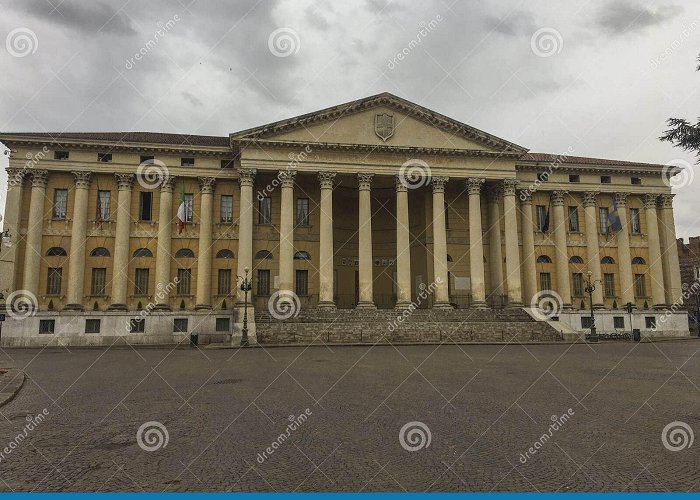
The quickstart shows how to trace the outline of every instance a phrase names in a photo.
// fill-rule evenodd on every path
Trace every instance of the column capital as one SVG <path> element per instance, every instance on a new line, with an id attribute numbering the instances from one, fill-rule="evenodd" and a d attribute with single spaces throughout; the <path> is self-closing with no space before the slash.
<path id="1" fill-rule="evenodd" d="M 34 170 L 32 174 L 32 187 L 38 187 L 45 188 L 47 184 L 48 176 L 48 170 Z"/>
<path id="2" fill-rule="evenodd" d="M 626 201 L 629 194 L 630 193 L 624 192 L 615 192 L 614 195 L 615 203 L 617 207 L 625 207 L 626 205 Z"/>
<path id="3" fill-rule="evenodd" d="M 654 209 L 656 208 L 658 195 L 654 194 L 645 194 L 642 199 L 643 199 L 644 207 L 646 209 Z"/>
<path id="4" fill-rule="evenodd" d="M 239 168 L 237 171 L 239 177 L 238 178 L 240 186 L 246 186 L 251 187 L 254 185 L 254 181 L 256 174 L 256 169 L 246 168 Z"/>
<path id="5" fill-rule="evenodd" d="M 80 171 L 72 171 L 75 178 L 75 185 L 77 189 L 87 189 L 90 187 L 91 177 L 92 172 Z"/>
<path id="6" fill-rule="evenodd" d="M 27 172 L 26 169 L 20 168 L 14 168 L 8 167 L 6 169 L 8 180 L 8 188 L 16 186 L 18 187 L 22 187 L 25 176 Z"/>
<path id="7" fill-rule="evenodd" d="M 294 186 L 295 179 L 297 172 L 296 170 L 285 169 L 278 172 L 278 177 L 283 188 L 293 188 Z"/>
<path id="8" fill-rule="evenodd" d="M 198 179 L 200 187 L 201 194 L 213 194 L 215 186 L 216 181 L 216 177 L 199 177 Z"/>
<path id="9" fill-rule="evenodd" d="M 399 173 L 394 176 L 395 180 L 395 188 L 396 192 L 405 192 L 409 189 L 408 188 L 403 178 Z"/>
<path id="10" fill-rule="evenodd" d="M 161 192 L 173 192 L 175 183 L 176 177 L 168 174 L 164 174 L 160 176 L 160 184 Z"/>
<path id="11" fill-rule="evenodd" d="M 133 186 L 134 180 L 134 174 L 114 173 L 118 186 L 118 190 L 131 190 Z"/>
<path id="12" fill-rule="evenodd" d="M 487 202 L 492 204 L 499 202 L 503 193 L 502 186 L 496 184 L 486 186 L 486 194 Z"/>
<path id="13" fill-rule="evenodd" d="M 485 178 L 479 178 L 471 177 L 466 180 L 466 183 L 469 195 L 480 194 L 481 188 L 485 182 Z"/>
<path id="14" fill-rule="evenodd" d="M 332 189 L 335 181 L 336 173 L 334 172 L 327 172 L 318 172 L 318 181 L 319 179 L 321 189 Z"/>
<path id="15" fill-rule="evenodd" d="M 360 191 L 365 190 L 371 190 L 371 183 L 373 179 L 374 175 L 373 173 L 358 173 L 358 186 Z"/>
<path id="16" fill-rule="evenodd" d="M 673 207 L 673 199 L 675 196 L 675 194 L 663 194 L 658 197 L 658 208 L 665 209 L 672 209 Z"/>
<path id="17" fill-rule="evenodd" d="M 588 191 L 583 193 L 583 205 L 584 207 L 591 206 L 595 206 L 596 204 L 597 195 L 600 193 L 596 191 Z"/>
<path id="18" fill-rule="evenodd" d="M 524 189 L 526 190 L 518 190 L 518 196 L 520 200 L 523 205 L 527 205 L 532 204 L 532 196 L 533 192 L 529 189 Z"/>
<path id="19" fill-rule="evenodd" d="M 503 179 L 502 184 L 503 196 L 514 196 L 516 189 L 520 182 L 516 179 Z"/>
<path id="20" fill-rule="evenodd" d="M 557 206 L 562 206 L 564 203 L 564 195 L 568 192 L 561 190 L 555 190 L 557 191 L 552 191 L 550 194 L 550 198 L 552 205 Z"/>
<path id="21" fill-rule="evenodd" d="M 432 177 L 431 181 L 432 189 L 434 193 L 444 193 L 445 188 L 445 184 L 449 181 L 449 177 L 444 177 L 438 176 L 436 177 Z"/>

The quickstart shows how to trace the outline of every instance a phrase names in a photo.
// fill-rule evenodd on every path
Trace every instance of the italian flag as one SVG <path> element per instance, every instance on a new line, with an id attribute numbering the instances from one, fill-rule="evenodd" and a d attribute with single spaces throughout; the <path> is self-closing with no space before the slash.
<path id="1" fill-rule="evenodd" d="M 182 192 L 181 190 L 180 202 L 177 213 L 178 223 L 178 234 L 181 234 L 184 229 L 185 225 L 186 214 L 185 201 L 184 186 Z"/>

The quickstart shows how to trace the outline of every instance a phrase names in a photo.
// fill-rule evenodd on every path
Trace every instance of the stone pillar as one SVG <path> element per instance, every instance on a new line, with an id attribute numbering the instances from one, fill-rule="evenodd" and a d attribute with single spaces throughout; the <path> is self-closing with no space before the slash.
<path id="1" fill-rule="evenodd" d="M 532 211 L 532 192 L 528 190 L 520 190 L 519 195 L 521 203 L 521 228 L 523 247 L 522 255 L 523 271 L 523 285 L 524 301 L 526 305 L 531 303 L 537 292 L 536 260 L 534 242 L 534 227 Z"/>
<path id="2" fill-rule="evenodd" d="M 173 202 L 173 193 L 175 180 L 175 176 L 163 176 L 161 180 L 161 188 L 159 204 L 159 217 L 156 262 L 156 278 L 155 283 L 156 287 L 155 296 L 155 310 L 170 310 L 169 299 L 169 289 L 168 285 L 173 281 L 173 276 L 171 276 L 171 251 L 172 229 L 173 218 L 172 214 Z"/>
<path id="3" fill-rule="evenodd" d="M 615 193 L 615 202 L 620 223 L 622 228 L 617 234 L 618 264 L 620 275 L 621 296 L 622 306 L 628 303 L 635 304 L 633 275 L 632 271 L 629 229 L 626 202 L 628 193 Z"/>
<path id="4" fill-rule="evenodd" d="M 48 170 L 34 170 L 32 174 L 32 184 L 26 241 L 23 280 L 23 288 L 27 291 L 35 295 L 39 295 L 39 274 L 41 269 L 42 253 L 42 239 L 44 215 L 44 206 L 48 176 Z"/>
<path id="5" fill-rule="evenodd" d="M 254 210 L 253 189 L 256 169 L 238 169 L 240 189 L 240 208 L 239 223 L 238 246 L 237 275 L 243 277 L 245 274 L 245 268 L 249 269 L 249 278 L 252 278 L 252 264 L 253 214 Z M 240 290 L 240 286 L 237 286 L 237 303 L 242 305 L 244 301 L 244 293 Z"/>
<path id="6" fill-rule="evenodd" d="M 449 302 L 447 261 L 447 242 L 446 227 L 444 194 L 445 186 L 449 179 L 448 177 L 432 177 L 433 207 L 433 218 L 432 222 L 433 238 L 433 260 L 434 278 L 435 282 L 433 308 L 440 309 L 448 309 L 452 308 Z"/>
<path id="7" fill-rule="evenodd" d="M 396 308 L 407 308 L 411 303 L 411 271 L 410 266 L 411 262 L 410 251 L 410 230 L 408 196 L 408 185 L 403 175 L 395 175 L 396 202 L 396 218 L 397 222 L 396 231 L 396 245 L 397 293 L 397 299 Z"/>
<path id="8" fill-rule="evenodd" d="M 471 306 L 477 308 L 487 308 L 485 297 L 484 265 L 481 214 L 481 187 L 485 180 L 481 178 L 469 178 L 466 182 L 468 191 L 469 201 L 469 234 L 470 252 L 471 296 Z"/>
<path id="9" fill-rule="evenodd" d="M 132 189 L 135 175 L 129 174 L 115 173 L 118 189 L 117 221 L 116 222 L 112 285 L 110 310 L 127 310 L 127 299 L 130 240 L 130 234 Z"/>
<path id="10" fill-rule="evenodd" d="M 554 226 L 555 258 L 555 262 L 557 277 L 557 288 L 555 291 L 562 297 L 562 307 L 567 308 L 571 308 L 572 303 L 569 271 L 569 259 L 567 247 L 567 223 L 568 219 L 564 209 L 564 191 L 553 191 L 550 196 L 554 221 L 550 220 L 550 227 Z"/>
<path id="11" fill-rule="evenodd" d="M 659 229 L 661 237 L 662 263 L 665 285 L 665 294 L 667 305 L 676 304 L 681 305 L 683 301 L 682 295 L 683 291 L 676 240 L 675 223 L 673 212 L 673 202 L 674 194 L 664 194 L 659 197 Z"/>
<path id="12" fill-rule="evenodd" d="M 518 238 L 516 209 L 515 190 L 518 183 L 517 179 L 505 179 L 503 182 L 503 195 L 505 234 L 506 270 L 506 278 L 508 301 L 508 306 L 513 307 L 522 307 L 521 265 Z"/>
<path id="13" fill-rule="evenodd" d="M 3 229 L 9 231 L 12 243 L 11 247 L 2 247 L 3 261 L 3 276 L 0 278 L 1 288 L 11 292 L 17 289 L 17 270 L 16 266 L 17 262 L 17 249 L 19 248 L 21 219 L 22 195 L 25 174 L 27 173 L 27 169 L 17 168 L 7 168 L 8 183 L 3 226 Z M 41 221 L 32 221 L 32 223 L 37 222 Z"/>
<path id="14" fill-rule="evenodd" d="M 279 178 L 281 182 L 281 208 L 279 232 L 280 233 L 279 254 L 279 290 L 292 292 L 294 289 L 294 267 L 293 263 L 294 251 L 294 182 L 297 171 L 289 170 L 281 170 L 279 173 Z"/>
<path id="15" fill-rule="evenodd" d="M 319 257 L 319 307 L 330 309 L 335 309 L 334 296 L 334 253 L 333 230 L 333 185 L 336 174 L 331 172 L 319 172 L 318 177 L 320 184 L 321 193 L 320 210 L 320 234 Z"/>
<path id="16" fill-rule="evenodd" d="M 663 308 L 666 306 L 665 299 L 665 292 L 662 257 L 661 253 L 659 232 L 657 216 L 657 194 L 647 194 L 643 197 L 646 216 L 647 230 L 647 235 L 649 254 L 649 270 L 651 281 L 652 303 L 654 308 Z"/>
<path id="17" fill-rule="evenodd" d="M 77 171 L 72 173 L 75 177 L 74 204 L 72 222 L 70 251 L 69 256 L 69 274 L 67 298 L 67 302 L 64 309 L 80 311 L 84 310 L 83 299 L 85 268 L 85 247 L 87 236 L 87 220 L 88 200 L 91 172 L 81 172 Z"/>
<path id="18" fill-rule="evenodd" d="M 596 200 L 598 192 L 585 192 L 583 195 L 583 200 L 585 223 L 585 231 L 587 250 L 587 265 L 592 274 L 591 278 L 595 284 L 595 289 L 593 293 L 593 307 L 599 309 L 604 307 L 602 273 L 601 268 L 599 248 L 599 227 L 597 221 L 597 209 Z"/>
<path id="19" fill-rule="evenodd" d="M 198 256 L 197 267 L 197 282 L 195 310 L 207 310 L 212 308 L 211 301 L 212 240 L 213 214 L 213 206 L 214 190 L 216 179 L 213 177 L 199 177 L 201 202 L 200 209 L 200 223 Z"/>
<path id="20" fill-rule="evenodd" d="M 491 288 L 490 296 L 493 303 L 499 304 L 504 294 L 503 260 L 501 235 L 500 226 L 500 213 L 501 187 L 497 185 L 492 185 L 487 187 L 488 228 L 489 254 L 489 261 Z"/>
<path id="21" fill-rule="evenodd" d="M 374 174 L 370 173 L 358 173 L 359 191 L 359 225 L 358 229 L 359 251 L 359 299 L 358 308 L 377 308 L 373 301 L 373 267 L 372 244 L 371 211 L 371 184 Z"/>

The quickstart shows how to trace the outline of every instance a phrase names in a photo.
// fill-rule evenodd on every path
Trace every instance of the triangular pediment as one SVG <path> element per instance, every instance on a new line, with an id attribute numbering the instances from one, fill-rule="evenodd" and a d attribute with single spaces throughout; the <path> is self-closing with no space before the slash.
<path id="1" fill-rule="evenodd" d="M 487 133 L 421 106 L 388 93 L 377 95 L 258 127 L 231 134 L 230 138 L 234 144 L 238 142 L 263 141 L 381 146 L 404 148 L 432 148 L 450 150 L 466 150 L 496 153 L 525 153 L 527 149 Z"/>

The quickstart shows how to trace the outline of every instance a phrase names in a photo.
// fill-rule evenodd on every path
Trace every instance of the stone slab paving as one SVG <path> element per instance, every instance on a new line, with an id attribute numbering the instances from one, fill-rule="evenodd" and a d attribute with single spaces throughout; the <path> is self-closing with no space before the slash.
<path id="1" fill-rule="evenodd" d="M 179 491 L 197 490 L 260 491 L 439 491 L 700 490 L 700 442 L 688 447 L 670 437 L 669 447 L 684 448 L 673 452 L 662 444 L 663 429 L 672 422 L 682 422 L 694 434 L 700 433 L 700 341 L 651 344 L 613 343 L 602 345 L 514 345 L 335 347 L 252 349 L 247 350 L 87 349 L 4 350 L 0 365 L 22 368 L 28 378 L 17 396 L 0 410 L 0 490 Z M 409 422 L 415 423 L 405 436 L 403 448 L 399 432 Z M 136 434 L 145 423 L 152 422 L 142 434 L 141 447 Z M 560 422 L 552 432 L 554 414 Z M 561 418 L 571 408 L 567 422 Z"/>

